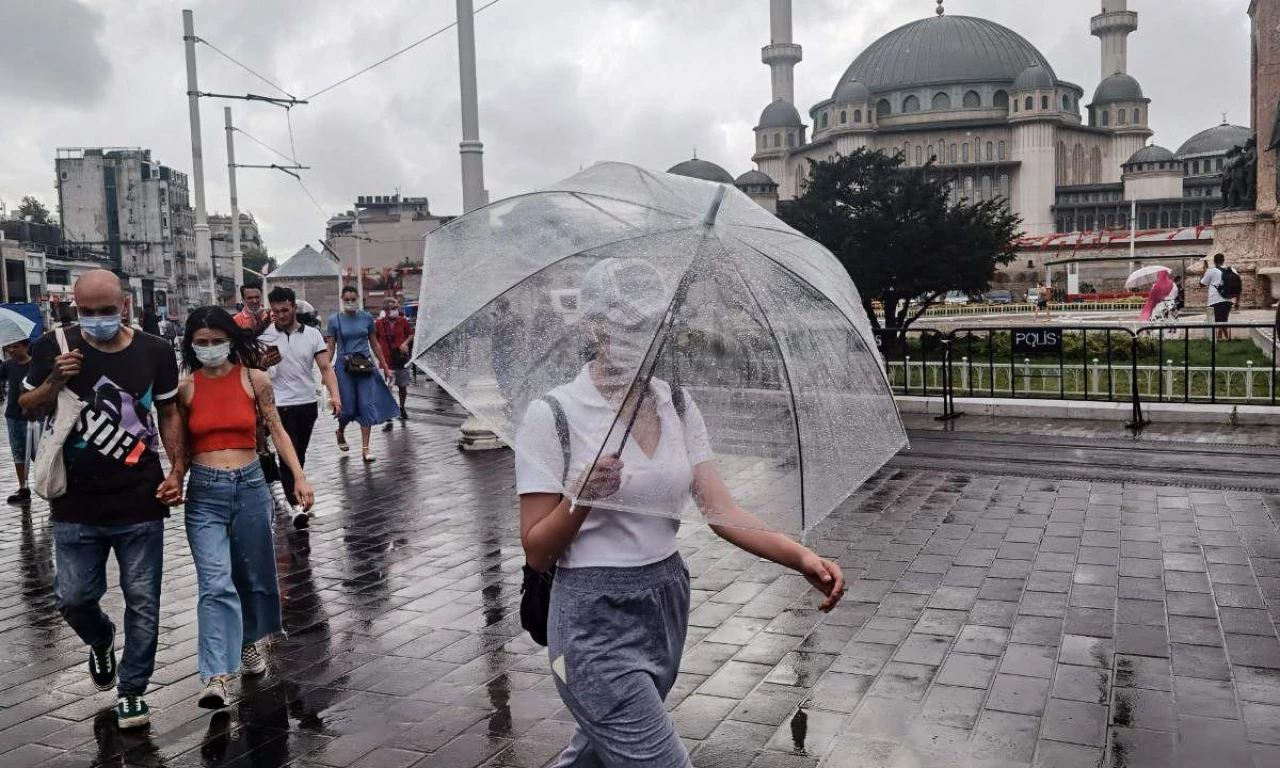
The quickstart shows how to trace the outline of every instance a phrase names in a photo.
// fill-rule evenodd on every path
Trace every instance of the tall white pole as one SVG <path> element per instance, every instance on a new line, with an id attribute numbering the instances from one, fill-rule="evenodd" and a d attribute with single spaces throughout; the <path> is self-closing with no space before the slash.
<path id="1" fill-rule="evenodd" d="M 243 262 L 241 250 L 241 245 L 234 145 L 234 130 L 232 122 L 231 107 L 224 107 L 228 164 L 231 213 L 232 250 L 235 295 L 233 301 L 239 298 L 243 282 Z"/>
<path id="2" fill-rule="evenodd" d="M 189 10 L 183 10 L 184 40 L 193 164 L 191 180 L 194 188 L 196 257 L 197 279 L 200 304 L 209 305 L 215 303 L 213 284 L 212 253 L 209 226 L 207 220 L 203 168 L 203 160 L 195 48 L 196 37 L 194 31 L 193 13 Z"/>
<path id="3" fill-rule="evenodd" d="M 356 284 L 358 295 L 359 306 L 361 310 L 365 310 L 365 299 L 363 287 L 363 280 L 364 276 L 362 258 L 361 242 L 362 236 L 358 233 L 357 229 L 359 222 L 359 209 L 355 209 L 355 217 L 352 226 L 352 232 L 355 239 L 355 255 L 356 277 Z"/>
<path id="4" fill-rule="evenodd" d="M 483 145 L 479 136 L 478 95 L 473 4 L 472 0 L 457 0 L 457 10 L 463 139 L 460 144 L 464 213 L 483 206 L 485 202 L 483 163 Z"/>

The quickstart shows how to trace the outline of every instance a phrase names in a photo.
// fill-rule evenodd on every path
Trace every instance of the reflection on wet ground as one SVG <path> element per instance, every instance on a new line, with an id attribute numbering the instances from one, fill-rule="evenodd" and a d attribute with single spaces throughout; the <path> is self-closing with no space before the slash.
<path id="1" fill-rule="evenodd" d="M 829 616 L 818 615 L 803 580 L 734 550 L 699 525 L 684 527 L 681 547 L 694 580 L 688 650 L 668 706 L 697 766 L 1069 768 L 1076 766 L 1280 766 L 1280 648 L 1275 621 L 1280 604 L 1280 498 L 1257 493 L 1165 486 L 1158 477 L 1126 484 L 1016 477 L 973 456 L 961 456 L 972 468 L 912 466 L 885 469 L 810 538 L 814 547 L 842 562 L 852 581 L 846 601 Z M 462 455 L 455 449 L 456 422 L 434 418 L 375 435 L 378 462 L 367 466 L 318 439 L 309 463 L 322 514 L 305 534 L 278 520 L 276 552 L 287 635 L 268 645 L 269 675 L 232 686 L 237 702 L 216 715 L 196 707 L 196 581 L 178 515 L 169 525 L 161 642 L 150 700 L 157 712 L 149 730 L 121 733 L 114 723 L 112 695 L 96 693 L 84 672 L 83 648 L 55 612 L 52 596 L 51 536 L 45 508 L 0 510 L 0 558 L 11 575 L 0 587 L 0 766 L 320 767 L 543 766 L 556 757 L 573 727 L 552 683 L 544 651 L 521 634 L 518 617 L 520 553 L 509 454 Z M 1099 434 L 1075 429 L 1055 433 L 1054 450 L 1076 438 L 1084 447 Z M 1178 441 L 1188 464 L 1208 462 L 1189 439 Z M 113 587 L 104 603 L 118 617 L 122 603 Z"/>

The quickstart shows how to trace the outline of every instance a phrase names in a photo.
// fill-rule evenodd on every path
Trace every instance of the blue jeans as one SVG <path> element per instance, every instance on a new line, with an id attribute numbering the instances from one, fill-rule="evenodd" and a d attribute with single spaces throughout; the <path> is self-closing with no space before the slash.
<path id="1" fill-rule="evenodd" d="M 33 423 L 23 419 L 17 419 L 6 416 L 7 432 L 14 465 L 25 465 L 27 462 L 29 445 L 33 459 L 35 445 L 30 434 L 30 428 Z"/>
<path id="2" fill-rule="evenodd" d="M 663 703 L 676 680 L 687 632 L 690 600 L 690 578 L 678 553 L 665 560 L 640 567 L 558 568 L 551 596 L 548 620 L 548 647 L 555 685 L 577 724 L 569 744 L 556 763 L 556 768 L 604 768 L 608 766 L 644 766 L 648 768 L 690 768 L 690 758 Z"/>
<path id="3" fill-rule="evenodd" d="M 235 470 L 221 470 L 199 465 L 191 466 L 185 511 L 185 526 L 198 576 L 198 663 L 202 680 L 237 672 L 240 666 L 242 645 L 282 631 L 280 594 L 277 579 L 271 522 L 273 503 L 270 491 L 257 461 Z"/>
<path id="4" fill-rule="evenodd" d="M 159 520 L 120 526 L 99 526 L 62 522 L 53 522 L 55 546 L 55 594 L 59 612 L 81 639 L 92 647 L 103 648 L 112 644 L 116 627 L 98 605 L 106 590 L 105 568 L 109 552 L 114 549 L 120 573 L 121 589 L 125 598 L 124 631 L 125 642 L 118 670 L 118 691 L 120 695 L 144 694 L 153 672 L 157 642 L 163 556 L 164 521 Z"/>

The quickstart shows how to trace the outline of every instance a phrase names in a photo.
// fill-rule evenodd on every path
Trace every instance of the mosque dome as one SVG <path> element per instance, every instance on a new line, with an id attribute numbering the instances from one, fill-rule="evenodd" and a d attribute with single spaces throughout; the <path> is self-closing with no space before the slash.
<path id="1" fill-rule="evenodd" d="M 1047 70 L 1037 64 L 1032 64 L 1024 69 L 1014 82 L 1013 90 L 1018 91 L 1024 91 L 1042 89 L 1049 89 L 1055 87 L 1053 75 Z"/>
<path id="2" fill-rule="evenodd" d="M 768 105 L 762 113 L 758 128 L 782 128 L 799 127 L 803 125 L 799 112 L 792 104 L 780 98 Z"/>
<path id="3" fill-rule="evenodd" d="M 867 86 L 857 79 L 842 80 L 835 90 L 832 98 L 834 102 L 844 104 L 866 102 L 871 100 L 871 93 Z"/>
<path id="4" fill-rule="evenodd" d="M 720 166 L 711 162 L 695 158 L 680 163 L 668 169 L 667 173 L 719 183 L 734 184 L 734 178 L 730 173 Z"/>
<path id="5" fill-rule="evenodd" d="M 1186 141 L 1178 150 L 1176 154 L 1180 158 L 1191 156 L 1210 154 L 1224 154 L 1233 148 L 1245 144 L 1252 135 L 1248 128 L 1224 123 L 1196 134 Z"/>
<path id="6" fill-rule="evenodd" d="M 734 183 L 740 188 L 750 186 L 771 186 L 776 188 L 778 185 L 773 179 L 766 174 L 758 170 L 751 170 L 738 177 Z"/>
<path id="7" fill-rule="evenodd" d="M 1117 73 L 1108 77 L 1101 82 L 1094 94 L 1093 103 L 1102 104 L 1123 101 L 1143 100 L 1144 96 L 1140 85 L 1136 79 L 1129 75 L 1121 73 Z"/>
<path id="8" fill-rule="evenodd" d="M 1133 155 L 1126 161 L 1125 165 L 1129 165 L 1149 163 L 1176 163 L 1176 158 L 1171 151 L 1163 147 L 1155 145 L 1149 145 L 1141 149 Z"/>
<path id="9" fill-rule="evenodd" d="M 944 15 L 919 20 L 893 30 L 870 45 L 850 66 L 841 78 L 840 83 L 858 79 L 875 93 L 931 85 L 977 82 L 1011 83 L 1031 65 L 1038 64 L 1054 83 L 1057 79 L 1049 62 L 1034 45 L 1012 30 L 989 20 L 972 17 Z"/>

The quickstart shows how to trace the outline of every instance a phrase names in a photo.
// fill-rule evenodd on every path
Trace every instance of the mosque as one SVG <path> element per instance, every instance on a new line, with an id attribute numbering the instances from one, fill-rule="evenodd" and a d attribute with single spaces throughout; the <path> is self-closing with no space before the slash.
<path id="1" fill-rule="evenodd" d="M 934 15 L 891 30 L 862 51 L 834 85 L 831 96 L 808 109 L 808 125 L 794 104 L 794 69 L 802 59 L 802 48 L 792 40 L 792 0 L 771 0 L 771 42 L 761 54 L 772 75 L 772 98 L 755 129 L 754 169 L 735 179 L 719 165 L 696 159 L 676 165 L 669 172 L 735 184 L 769 210 L 801 193 L 811 160 L 830 160 L 863 147 L 901 154 L 908 166 L 922 166 L 932 158 L 940 171 L 954 175 L 953 196 L 973 200 L 1004 199 L 1021 218 L 1028 238 L 1046 238 L 1058 233 L 1092 233 L 1192 229 L 1211 226 L 1214 211 L 1222 206 L 1220 187 L 1228 152 L 1250 138 L 1250 129 L 1224 122 L 1193 135 L 1175 150 L 1148 143 L 1160 113 L 1127 70 L 1128 37 L 1138 29 L 1138 15 L 1125 0 L 1101 0 L 1101 13 L 1091 18 L 1090 33 L 1101 40 L 1100 77 L 1090 96 L 1083 86 L 1060 79 L 1049 60 L 1023 36 L 991 20 L 947 14 L 941 0 Z"/>

